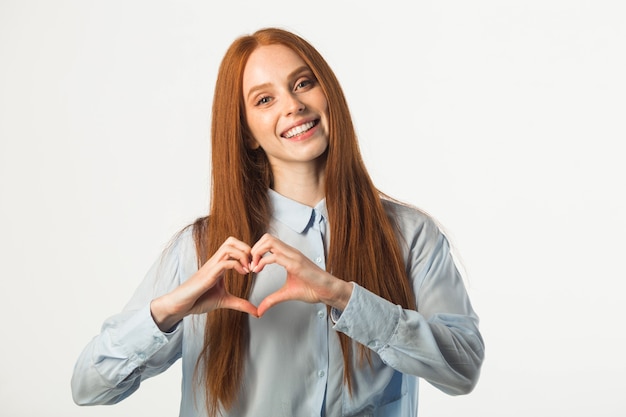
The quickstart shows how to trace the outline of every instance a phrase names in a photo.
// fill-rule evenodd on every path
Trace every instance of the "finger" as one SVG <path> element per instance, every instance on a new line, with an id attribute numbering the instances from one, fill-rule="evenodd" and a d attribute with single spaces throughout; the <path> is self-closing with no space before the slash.
<path id="1" fill-rule="evenodd" d="M 227 246 L 232 246 L 240 248 L 242 250 L 250 249 L 250 246 L 246 243 L 234 237 L 230 236 L 223 242 L 222 246 L 229 245 Z"/>
<path id="2" fill-rule="evenodd" d="M 248 254 L 250 253 L 251 247 L 245 243 L 240 241 L 233 238 L 228 238 L 220 247 L 218 251 L 221 250 L 231 251 L 235 251 Z"/>
<path id="3" fill-rule="evenodd" d="M 238 260 L 224 260 L 217 263 L 205 264 L 201 270 L 190 279 L 185 282 L 184 285 L 193 286 L 198 291 L 203 292 L 214 286 L 226 270 L 234 270 L 241 275 L 246 275 L 250 272 L 247 267 L 242 266 Z"/>
<path id="4" fill-rule="evenodd" d="M 248 267 L 249 266 L 247 262 L 246 263 L 242 265 L 241 261 L 240 260 L 230 259 L 231 260 L 223 261 L 222 266 L 223 266 L 222 270 L 231 269 L 235 270 L 235 271 L 241 275 L 247 275 L 250 271 Z"/>
<path id="5" fill-rule="evenodd" d="M 247 313 L 255 317 L 259 317 L 257 307 L 255 306 L 247 300 L 234 296 L 231 294 L 226 294 L 222 300 L 220 304 L 219 308 L 225 308 L 239 311 Z"/>
<path id="6" fill-rule="evenodd" d="M 251 250 L 253 252 L 263 245 L 267 245 L 269 241 L 275 239 L 271 234 L 267 233 L 266 233 L 260 237 L 256 243 L 252 246 Z"/>
<path id="7" fill-rule="evenodd" d="M 264 299 L 260 303 L 257 308 L 258 318 L 262 317 L 265 313 L 267 311 L 271 308 L 278 304 L 292 299 L 284 289 L 284 287 L 269 295 Z"/>
<path id="8" fill-rule="evenodd" d="M 253 261 L 251 264 L 251 271 L 255 273 L 258 273 L 262 271 L 266 265 L 276 263 L 277 257 L 276 255 L 268 251 L 265 255 L 256 261 L 255 261 L 253 257 Z"/>
<path id="9" fill-rule="evenodd" d="M 272 263 L 276 263 L 285 266 L 287 262 L 293 255 L 293 248 L 276 238 L 266 233 L 251 249 L 252 260 L 251 265 L 251 270 L 254 272 L 260 272 L 263 266 Z"/>
<path id="10" fill-rule="evenodd" d="M 253 245 L 250 251 L 253 256 L 261 256 L 267 252 L 273 252 L 278 250 L 282 247 L 286 246 L 283 242 L 271 235 L 266 233 Z"/>
<path id="11" fill-rule="evenodd" d="M 267 265 L 272 264 L 276 264 L 284 267 L 287 271 L 292 272 L 297 274 L 307 262 L 311 262 L 303 254 L 295 250 L 290 250 L 288 246 L 286 250 L 281 249 L 275 249 L 271 252 L 266 252 L 262 257 L 258 258 L 253 257 L 250 270 L 253 272 L 258 273 Z"/>
<path id="12" fill-rule="evenodd" d="M 271 235 L 265 234 L 255 244 L 251 249 L 250 254 L 251 252 L 251 262 L 250 266 L 253 271 L 254 268 L 259 262 L 261 258 L 269 252 L 270 254 L 272 246 L 270 240 Z"/>
<path id="13" fill-rule="evenodd" d="M 249 251 L 249 247 L 245 248 L 241 248 L 233 246 L 227 245 L 221 247 L 216 254 L 218 262 L 223 261 L 228 261 L 233 260 L 237 261 L 246 272 L 249 272 L 250 260 L 251 256 Z"/>

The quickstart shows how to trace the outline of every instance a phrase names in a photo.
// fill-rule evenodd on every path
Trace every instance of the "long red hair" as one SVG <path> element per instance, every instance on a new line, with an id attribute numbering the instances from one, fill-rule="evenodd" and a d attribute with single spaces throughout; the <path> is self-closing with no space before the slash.
<path id="1" fill-rule="evenodd" d="M 387 217 L 381 201 L 381 194 L 374 186 L 362 160 L 346 99 L 335 75 L 327 63 L 315 48 L 299 36 L 281 29 L 269 28 L 236 39 L 226 52 L 219 69 L 213 101 L 211 134 L 212 146 L 212 185 L 210 214 L 194 222 L 194 236 L 200 265 L 207 261 L 229 235 L 253 245 L 267 230 L 271 216 L 267 190 L 273 185 L 271 167 L 262 149 L 249 146 L 252 142 L 246 123 L 243 99 L 242 76 L 248 58 L 255 49 L 262 45 L 281 44 L 293 50 L 308 65 L 326 95 L 329 112 L 329 140 L 325 170 L 325 190 L 330 232 L 327 267 L 335 276 L 355 282 L 380 296 L 406 308 L 415 308 L 415 300 L 405 269 L 393 221 Z M 203 350 L 198 360 L 198 370 L 205 388 L 207 410 L 210 416 L 217 415 L 220 405 L 228 410 L 236 401 L 248 351 L 248 319 L 245 313 L 219 308 L 207 315 Z M 248 298 L 252 288 L 253 279 L 234 279 L 234 272 L 229 271 L 224 280 L 227 290 L 239 297 Z M 344 381 L 351 391 L 353 342 L 346 336 L 338 332 L 344 357 Z M 369 358 L 369 349 L 359 344 L 360 358 Z"/>

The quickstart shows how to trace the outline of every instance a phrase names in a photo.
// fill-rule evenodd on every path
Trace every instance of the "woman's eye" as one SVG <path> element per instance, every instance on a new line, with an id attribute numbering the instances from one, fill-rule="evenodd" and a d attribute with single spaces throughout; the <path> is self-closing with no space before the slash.
<path id="1" fill-rule="evenodd" d="M 302 80 L 301 80 L 296 84 L 295 89 L 298 90 L 312 85 L 313 83 L 313 81 L 309 79 L 304 79 Z"/>
<path id="2" fill-rule="evenodd" d="M 260 98 L 259 98 L 256 103 L 257 106 L 260 105 L 266 104 L 270 102 L 271 100 L 272 99 L 268 96 L 264 96 Z"/>

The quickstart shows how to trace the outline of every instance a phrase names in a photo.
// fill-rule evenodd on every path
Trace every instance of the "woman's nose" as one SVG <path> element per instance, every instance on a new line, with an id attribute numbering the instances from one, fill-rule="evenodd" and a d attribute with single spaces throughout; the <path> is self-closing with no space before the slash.
<path id="1" fill-rule="evenodd" d="M 286 114 L 289 115 L 296 114 L 301 112 L 305 110 L 306 107 L 302 101 L 294 94 L 290 94 L 287 99 L 286 110 Z"/>

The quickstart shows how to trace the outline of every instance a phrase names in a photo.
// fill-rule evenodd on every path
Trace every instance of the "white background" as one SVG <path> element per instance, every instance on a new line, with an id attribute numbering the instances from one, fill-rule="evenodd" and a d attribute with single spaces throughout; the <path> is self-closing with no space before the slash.
<path id="1" fill-rule="evenodd" d="M 180 396 L 178 367 L 148 382 L 134 395 L 119 405 L 81 408 L 72 404 L 69 383 L 74 361 L 105 318 L 119 311 L 167 241 L 177 230 L 207 212 L 209 188 L 209 116 L 216 71 L 225 49 L 236 36 L 273 25 L 293 30 L 312 42 L 328 60 L 342 83 L 356 123 L 364 157 L 377 186 L 389 194 L 428 210 L 445 226 L 462 257 L 474 306 L 480 315 L 488 355 L 478 387 L 469 396 L 449 397 L 423 383 L 420 416 L 616 416 L 624 414 L 624 318 L 625 185 L 626 15 L 622 1 L 543 0 L 507 1 L 255 1 L 151 1 L 68 1 L 0 0 L 0 318 L 0 416 L 176 416 Z"/>

